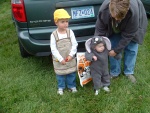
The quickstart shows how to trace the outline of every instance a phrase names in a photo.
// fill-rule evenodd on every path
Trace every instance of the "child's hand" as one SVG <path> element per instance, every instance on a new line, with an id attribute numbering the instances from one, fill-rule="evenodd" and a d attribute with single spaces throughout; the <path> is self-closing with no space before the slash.
<path id="1" fill-rule="evenodd" d="M 61 62 L 62 65 L 65 65 L 66 63 L 65 59 L 64 61 L 63 59 Z"/>
<path id="2" fill-rule="evenodd" d="M 93 60 L 96 61 L 97 61 L 97 57 L 95 56 L 93 56 Z"/>
<path id="3" fill-rule="evenodd" d="M 64 60 L 67 62 L 71 61 L 72 60 L 72 56 L 68 55 L 66 59 Z"/>

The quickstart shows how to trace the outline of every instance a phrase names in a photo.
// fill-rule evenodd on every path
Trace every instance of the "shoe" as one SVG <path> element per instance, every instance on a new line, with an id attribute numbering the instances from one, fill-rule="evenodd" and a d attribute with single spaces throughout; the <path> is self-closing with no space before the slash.
<path id="1" fill-rule="evenodd" d="M 57 92 L 57 94 L 62 95 L 63 95 L 63 89 L 59 88 Z"/>
<path id="2" fill-rule="evenodd" d="M 103 90 L 107 92 L 110 92 L 110 90 L 106 85 L 104 88 L 103 86 Z"/>
<path id="3" fill-rule="evenodd" d="M 98 95 L 100 91 L 101 90 L 95 90 L 95 95 Z"/>
<path id="4" fill-rule="evenodd" d="M 134 76 L 130 74 L 128 75 L 126 75 L 129 80 L 133 83 L 136 83 L 136 80 Z"/>
<path id="5" fill-rule="evenodd" d="M 113 79 L 117 78 L 119 76 L 115 75 L 110 75 L 110 78 Z"/>
<path id="6" fill-rule="evenodd" d="M 77 91 L 76 87 L 74 87 L 68 90 L 72 92 L 72 93 L 76 93 Z"/>

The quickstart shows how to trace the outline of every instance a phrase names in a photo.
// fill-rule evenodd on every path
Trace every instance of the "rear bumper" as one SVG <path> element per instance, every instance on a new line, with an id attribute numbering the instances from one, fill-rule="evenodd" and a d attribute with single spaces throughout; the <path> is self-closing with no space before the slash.
<path id="1" fill-rule="evenodd" d="M 18 29 L 18 37 L 21 44 L 28 53 L 32 55 L 39 56 L 47 56 L 51 54 L 50 47 L 50 40 L 37 40 L 32 38 L 29 34 L 27 29 Z M 84 45 L 84 44 L 86 40 L 92 37 L 93 36 L 85 36 L 83 37 L 76 37 L 76 39 L 78 43 L 78 49 L 86 47 Z"/>
<path id="2" fill-rule="evenodd" d="M 28 53 L 32 55 L 39 56 L 46 56 L 50 55 L 50 40 L 36 40 L 31 37 L 30 36 L 28 32 L 28 30 L 23 30 L 18 32 L 18 37 L 21 44 Z"/>

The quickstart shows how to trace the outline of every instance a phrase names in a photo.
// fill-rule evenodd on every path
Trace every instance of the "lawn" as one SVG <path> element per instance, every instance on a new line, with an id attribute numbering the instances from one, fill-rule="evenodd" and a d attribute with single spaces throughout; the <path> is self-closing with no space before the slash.
<path id="1" fill-rule="evenodd" d="M 137 79 L 137 84 L 132 84 L 126 77 L 122 75 L 117 79 L 111 80 L 110 93 L 106 93 L 102 90 L 99 96 L 95 96 L 92 87 L 92 82 L 91 82 L 83 87 L 80 86 L 78 76 L 77 77 L 77 84 L 78 92 L 74 94 L 71 93 L 66 90 L 63 96 L 57 95 L 57 87 L 55 75 L 50 57 L 37 57 L 33 56 L 28 58 L 22 58 L 20 55 L 18 44 L 16 31 L 14 26 L 11 20 L 11 15 L 10 4 L 9 0 L 2 0 L 0 3 L 0 113 L 150 113 L 150 51 L 150 18 L 148 28 L 143 45 L 140 45 L 135 70 L 135 76 Z"/>

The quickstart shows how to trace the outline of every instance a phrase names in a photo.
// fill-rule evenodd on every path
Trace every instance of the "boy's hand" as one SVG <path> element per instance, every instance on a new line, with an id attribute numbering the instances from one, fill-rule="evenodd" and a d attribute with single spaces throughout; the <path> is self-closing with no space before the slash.
<path id="1" fill-rule="evenodd" d="M 71 61 L 72 60 L 72 56 L 68 55 L 66 59 L 64 60 L 67 62 Z"/>
<path id="2" fill-rule="evenodd" d="M 93 60 L 96 61 L 97 61 L 97 57 L 95 56 L 93 56 Z"/>
<path id="3" fill-rule="evenodd" d="M 65 65 L 66 63 L 65 59 L 64 61 L 63 59 L 61 62 L 62 65 Z"/>

